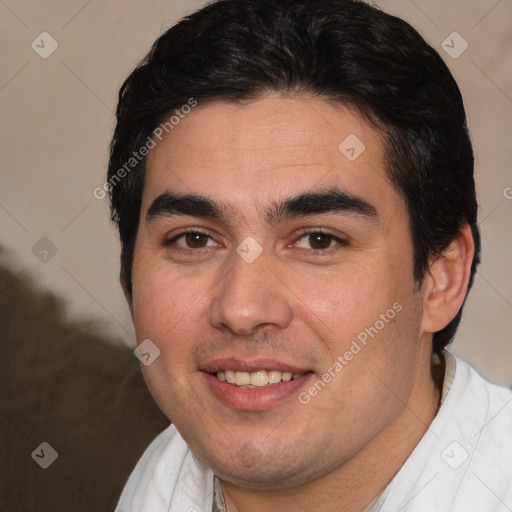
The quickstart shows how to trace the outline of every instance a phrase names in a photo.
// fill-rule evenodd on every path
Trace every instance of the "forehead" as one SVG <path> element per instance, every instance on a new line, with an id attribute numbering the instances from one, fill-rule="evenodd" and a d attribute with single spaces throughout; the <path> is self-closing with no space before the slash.
<path id="1" fill-rule="evenodd" d="M 258 100 L 242 103 L 212 102 L 197 106 L 157 143 L 148 156 L 146 178 L 143 199 L 143 210 L 157 196 L 168 191 L 184 194 L 197 194 L 215 198 L 236 210 L 242 207 L 249 211 L 250 205 L 261 206 L 285 196 L 333 187 L 341 188 L 351 194 L 364 197 L 371 203 L 386 201 L 400 203 L 400 199 L 387 179 L 384 163 L 384 145 L 381 135 L 355 112 L 347 107 L 318 98 L 289 98 L 273 94 Z"/>

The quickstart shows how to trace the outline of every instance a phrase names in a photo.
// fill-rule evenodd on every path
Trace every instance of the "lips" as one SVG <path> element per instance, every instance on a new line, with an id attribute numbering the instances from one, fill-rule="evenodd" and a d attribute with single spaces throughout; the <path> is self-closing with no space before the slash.
<path id="1" fill-rule="evenodd" d="M 251 373 L 264 370 L 268 372 L 271 371 L 278 371 L 284 373 L 288 372 L 292 374 L 302 374 L 308 372 L 308 368 L 303 367 L 271 359 L 264 359 L 262 358 L 250 360 L 240 358 L 230 357 L 228 358 L 219 358 L 203 365 L 201 369 L 206 372 L 211 373 L 225 372 L 228 370 L 236 372 L 246 372 Z"/>
<path id="2" fill-rule="evenodd" d="M 213 394 L 225 404 L 237 410 L 252 411 L 262 411 L 270 408 L 294 396 L 302 386 L 306 385 L 315 373 L 299 366 L 268 359 L 246 360 L 235 358 L 216 359 L 202 368 L 202 373 L 209 388 Z"/>
<path id="3" fill-rule="evenodd" d="M 217 378 L 222 381 L 236 386 L 249 388 L 262 387 L 277 384 L 282 381 L 286 382 L 297 379 L 304 375 L 304 373 L 299 373 L 283 372 L 276 370 L 261 370 L 254 372 L 237 371 L 229 370 L 216 372 Z"/>

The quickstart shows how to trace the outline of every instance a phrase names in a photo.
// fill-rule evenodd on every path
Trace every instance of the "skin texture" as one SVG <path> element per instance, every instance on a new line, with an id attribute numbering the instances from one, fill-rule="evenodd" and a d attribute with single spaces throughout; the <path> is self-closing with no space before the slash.
<path id="1" fill-rule="evenodd" d="M 348 108 L 318 98 L 270 95 L 242 104 L 215 102 L 198 106 L 150 151 L 133 267 L 133 296 L 127 295 L 139 343 L 148 337 L 160 348 L 161 356 L 143 370 L 146 382 L 159 407 L 176 426 L 195 454 L 222 479 L 229 511 L 277 510 L 359 511 L 368 506 L 396 474 L 427 429 L 437 411 L 441 391 L 431 372 L 431 334 L 445 326 L 458 311 L 466 292 L 473 247 L 469 229 L 465 226 L 444 255 L 432 259 L 432 268 L 419 288 L 413 278 L 413 252 L 405 203 L 386 177 L 383 141 L 377 131 Z M 307 391 L 349 348 L 360 332 L 374 325 L 395 303 L 402 308 L 306 405 L 299 402 L 296 393 L 270 408 L 258 411 L 236 409 L 220 401 L 212 392 L 201 369 L 215 358 L 232 357 L 243 360 L 270 358 L 313 372 L 300 391 Z M 375 208 L 375 217 L 349 212 L 334 212 L 294 217 L 269 225 L 267 211 L 272 205 L 292 196 L 335 188 L 363 199 Z M 220 220 L 184 215 L 146 216 L 155 198 L 164 193 L 201 195 L 223 205 L 227 218 Z M 337 147 L 351 133 L 364 143 L 365 151 L 352 162 Z M 235 250 L 249 236 L 263 248 L 260 257 L 248 264 Z M 204 233 L 197 248 L 186 247 L 188 238 L 177 236 L 192 229 Z M 320 239 L 328 248 L 320 251 L 303 229 L 331 234 Z"/>

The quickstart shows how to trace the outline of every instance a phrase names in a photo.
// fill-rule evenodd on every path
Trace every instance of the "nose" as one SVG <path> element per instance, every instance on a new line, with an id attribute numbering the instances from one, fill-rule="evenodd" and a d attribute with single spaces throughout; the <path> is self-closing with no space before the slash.
<path id="1" fill-rule="evenodd" d="M 233 334 L 244 335 L 249 335 L 262 328 L 279 329 L 287 327 L 292 319 L 292 309 L 289 301 L 290 293 L 285 284 L 277 277 L 277 268 L 273 272 L 267 259 L 263 254 L 254 262 L 248 263 L 236 254 L 232 257 L 234 261 L 230 271 L 221 282 L 212 297 L 210 306 L 209 319 L 211 325 L 222 330 L 230 330 Z"/>

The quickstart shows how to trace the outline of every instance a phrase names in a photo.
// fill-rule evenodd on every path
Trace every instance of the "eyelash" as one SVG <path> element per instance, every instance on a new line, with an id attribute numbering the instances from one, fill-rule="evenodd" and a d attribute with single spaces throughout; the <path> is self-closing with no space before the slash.
<path id="1" fill-rule="evenodd" d="M 166 239 L 164 242 L 165 247 L 170 247 L 179 239 L 184 237 L 189 234 L 197 234 L 202 235 L 207 237 L 211 240 L 216 240 L 210 234 L 199 229 L 190 228 L 185 231 L 181 232 L 169 239 Z M 172 248 L 173 250 L 181 253 L 193 255 L 200 255 L 210 250 L 207 248 L 196 248 L 198 249 L 191 248 L 187 248 L 176 246 Z"/>
<path id="2" fill-rule="evenodd" d="M 348 241 L 341 238 L 320 228 L 314 228 L 316 229 L 305 230 L 300 233 L 293 242 L 294 245 L 300 240 L 308 236 L 319 234 L 330 238 L 332 242 L 336 242 L 334 246 L 323 249 L 310 249 L 298 248 L 302 252 L 306 252 L 310 255 L 317 257 L 329 254 L 339 249 L 348 245 Z M 209 233 L 198 229 L 190 228 L 164 241 L 165 247 L 171 247 L 172 245 L 183 237 L 189 234 L 197 234 L 205 236 L 211 240 L 216 241 Z M 187 248 L 176 246 L 172 250 L 187 254 L 199 256 L 211 250 L 208 247 L 194 248 Z"/>
<path id="3" fill-rule="evenodd" d="M 330 254 L 348 245 L 348 241 L 320 228 L 311 229 L 302 231 L 293 243 L 296 244 L 300 240 L 309 236 L 319 234 L 330 238 L 331 242 L 335 242 L 335 244 L 325 249 L 308 249 L 298 248 L 302 251 L 304 251 L 311 255 L 319 257 Z"/>

